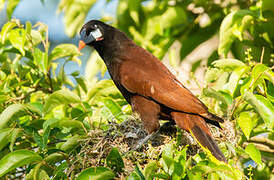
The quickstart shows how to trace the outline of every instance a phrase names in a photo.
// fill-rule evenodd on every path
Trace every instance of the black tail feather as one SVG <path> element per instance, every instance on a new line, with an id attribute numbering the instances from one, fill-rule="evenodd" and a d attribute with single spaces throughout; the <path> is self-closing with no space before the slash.
<path id="1" fill-rule="evenodd" d="M 203 147 L 207 148 L 212 154 L 214 157 L 221 161 L 227 162 L 227 161 L 223 154 L 211 136 L 206 133 L 198 126 L 194 126 L 191 130 L 191 131 L 195 137 Z"/>
<path id="2" fill-rule="evenodd" d="M 208 117 L 210 120 L 222 123 L 225 121 L 223 119 L 211 113 L 209 113 L 209 117 Z"/>

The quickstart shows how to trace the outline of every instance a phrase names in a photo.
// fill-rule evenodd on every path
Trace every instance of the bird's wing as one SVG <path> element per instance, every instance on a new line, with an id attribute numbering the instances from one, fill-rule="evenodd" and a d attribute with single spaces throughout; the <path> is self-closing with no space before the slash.
<path id="1" fill-rule="evenodd" d="M 207 108 L 202 102 L 180 83 L 172 73 L 156 58 L 148 52 L 140 47 L 131 49 L 125 54 L 129 54 L 123 58 L 123 60 L 120 66 L 120 82 L 126 89 L 132 93 L 136 93 L 142 96 L 146 97 L 151 98 L 159 103 L 164 105 L 172 109 L 179 111 L 190 113 L 198 114 L 206 117 L 206 114 L 208 114 Z"/>

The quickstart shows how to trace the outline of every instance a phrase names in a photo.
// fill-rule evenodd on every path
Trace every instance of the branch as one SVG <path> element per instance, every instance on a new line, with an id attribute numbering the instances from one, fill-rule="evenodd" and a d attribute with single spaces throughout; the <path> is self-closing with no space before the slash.
<path id="1" fill-rule="evenodd" d="M 10 103 L 11 102 L 23 100 L 26 98 L 32 93 L 36 91 L 36 89 L 32 90 L 28 92 L 25 94 L 23 94 L 19 97 L 12 98 L 7 101 L 6 104 Z"/>
<path id="2" fill-rule="evenodd" d="M 254 144 L 257 149 L 264 152 L 270 153 L 274 153 L 274 149 L 271 149 L 270 147 L 263 144 L 251 143 Z M 244 145 L 243 146 L 245 147 L 249 144 L 251 144 L 246 142 L 242 144 Z"/>
<path id="3" fill-rule="evenodd" d="M 49 80 L 50 92 L 53 93 L 53 86 L 51 76 L 51 71 L 49 70 L 47 74 L 48 80 Z"/>
<path id="4" fill-rule="evenodd" d="M 262 144 L 267 146 L 272 149 L 274 149 L 274 141 L 263 137 L 254 137 L 250 138 L 248 142 L 250 142 Z"/>

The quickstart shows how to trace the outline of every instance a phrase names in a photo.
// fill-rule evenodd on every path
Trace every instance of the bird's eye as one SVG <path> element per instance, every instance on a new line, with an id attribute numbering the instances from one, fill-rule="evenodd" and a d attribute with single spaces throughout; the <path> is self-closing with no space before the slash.
<path id="1" fill-rule="evenodd" d="M 87 45 L 88 44 L 95 40 L 95 39 L 92 35 L 91 31 L 86 31 L 88 30 L 84 29 L 80 32 L 80 39 L 84 41 Z"/>
<path id="2" fill-rule="evenodd" d="M 92 43 L 90 42 L 102 40 L 102 34 L 100 30 L 97 25 L 94 25 L 92 29 L 92 30 L 84 28 L 80 33 L 80 37 L 82 41 L 83 41 L 87 44 Z"/>

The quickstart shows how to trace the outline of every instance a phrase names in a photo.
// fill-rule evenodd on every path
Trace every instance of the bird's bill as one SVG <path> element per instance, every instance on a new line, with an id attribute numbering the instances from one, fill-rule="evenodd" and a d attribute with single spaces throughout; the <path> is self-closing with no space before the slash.
<path id="1" fill-rule="evenodd" d="M 83 49 L 86 45 L 86 43 L 84 41 L 80 40 L 78 45 L 78 49 L 79 51 Z"/>
<path id="2" fill-rule="evenodd" d="M 80 33 L 80 39 L 78 47 L 79 51 L 82 49 L 87 45 L 85 44 L 90 44 L 94 42 L 103 40 L 103 37 L 101 31 L 98 29 L 95 30 L 90 32 L 88 36 L 86 33 L 86 29 L 83 29 Z"/>

